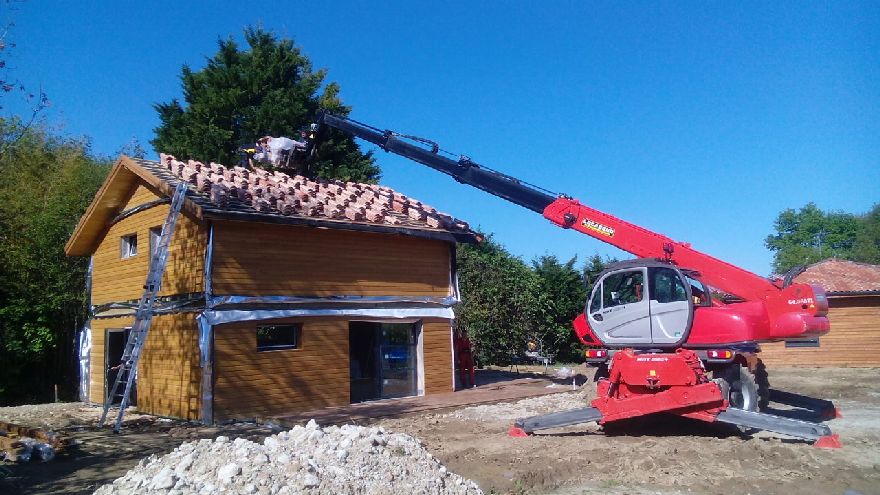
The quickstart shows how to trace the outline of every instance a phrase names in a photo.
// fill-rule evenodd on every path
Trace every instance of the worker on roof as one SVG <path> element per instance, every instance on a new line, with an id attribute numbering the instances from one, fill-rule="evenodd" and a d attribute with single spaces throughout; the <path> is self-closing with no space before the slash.
<path id="1" fill-rule="evenodd" d="M 275 167 L 289 167 L 291 156 L 295 150 L 303 150 L 307 148 L 307 143 L 286 137 L 280 137 L 264 136 L 258 140 L 257 145 L 258 152 L 253 155 L 253 159 L 257 161 L 270 164 Z"/>

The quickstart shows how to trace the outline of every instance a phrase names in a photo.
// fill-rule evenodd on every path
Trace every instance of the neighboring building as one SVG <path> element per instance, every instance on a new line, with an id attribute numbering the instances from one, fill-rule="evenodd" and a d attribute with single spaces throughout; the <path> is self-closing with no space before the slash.
<path id="1" fill-rule="evenodd" d="M 880 266 L 835 259 L 828 259 L 812 265 L 794 279 L 795 282 L 816 284 L 825 288 L 829 302 L 829 315 L 831 330 L 826 336 L 816 339 L 762 345 L 761 358 L 769 365 L 880 367 Z"/>
<path id="2" fill-rule="evenodd" d="M 453 391 L 454 387 L 452 334 L 453 306 L 458 300 L 454 251 L 457 242 L 476 242 L 477 236 L 466 224 L 383 186 L 312 180 L 280 173 L 184 162 L 162 154 L 159 162 L 120 157 L 64 249 L 69 256 L 91 256 L 91 320 L 82 337 L 83 398 L 101 404 L 112 382 L 137 302 L 142 294 L 151 251 L 169 210 L 169 195 L 181 178 L 191 185 L 173 237 L 160 297 L 163 310 L 154 317 L 138 372 L 136 407 L 147 413 L 209 422 L 281 414 L 366 400 Z"/>

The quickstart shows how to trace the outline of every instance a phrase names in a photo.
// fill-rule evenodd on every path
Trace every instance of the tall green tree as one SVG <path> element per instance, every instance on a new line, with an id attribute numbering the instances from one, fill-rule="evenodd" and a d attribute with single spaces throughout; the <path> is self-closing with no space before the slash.
<path id="1" fill-rule="evenodd" d="M 157 151 L 169 153 L 179 157 L 218 162 L 229 165 L 238 163 L 237 148 L 254 142 L 264 135 L 298 137 L 298 131 L 310 123 L 319 108 L 347 116 L 351 109 L 343 104 L 339 97 L 340 86 L 335 82 L 325 83 L 326 69 L 314 70 L 310 61 L 291 40 L 278 38 L 260 28 L 248 27 L 244 32 L 247 48 L 242 50 L 232 38 L 219 41 L 219 50 L 201 71 L 194 71 L 187 65 L 183 65 L 181 77 L 184 103 L 174 98 L 170 102 L 155 104 L 161 123 L 155 130 L 156 136 L 151 143 Z M 309 166 L 309 175 L 362 182 L 376 182 L 380 175 L 371 152 L 363 153 L 351 136 L 333 129 L 317 149 L 318 160 Z"/>
<path id="2" fill-rule="evenodd" d="M 539 300 L 537 296 L 539 281 L 536 275 L 525 262 L 511 254 L 490 236 L 486 236 L 483 242 L 477 245 L 459 245 L 457 249 L 458 270 L 462 302 L 457 308 L 457 324 L 467 330 L 474 345 L 477 361 L 483 364 L 506 364 L 513 355 L 521 354 L 525 348 L 528 336 L 534 334 L 538 317 Z"/>
<path id="3" fill-rule="evenodd" d="M 873 264 L 880 264 L 880 203 L 877 203 L 869 212 L 860 218 L 860 225 L 853 245 L 852 252 L 853 260 Z"/>
<path id="4" fill-rule="evenodd" d="M 861 227 L 859 217 L 853 214 L 841 212 L 824 212 L 811 202 L 798 210 L 787 209 L 780 213 L 774 224 L 775 233 L 768 236 L 765 240 L 766 247 L 774 252 L 773 271 L 783 274 L 796 265 L 808 265 L 830 257 L 853 259 L 854 255 L 853 250 L 857 234 Z"/>
<path id="5" fill-rule="evenodd" d="M 532 267 L 538 278 L 539 319 L 537 332 L 545 351 L 554 355 L 557 361 L 572 362 L 580 361 L 582 357 L 581 349 L 582 347 L 572 329 L 572 322 L 577 315 L 583 312 L 587 295 L 587 289 L 584 283 L 583 273 L 574 267 L 577 261 L 576 256 L 562 264 L 555 255 L 545 255 L 532 260 Z"/>
<path id="6" fill-rule="evenodd" d="M 109 170 L 109 162 L 95 159 L 90 155 L 87 142 L 55 136 L 43 125 L 32 126 L 17 119 L 8 120 L 0 119 L 0 145 L 15 139 L 16 144 L 0 157 L 0 261 L 0 352 L 3 370 L 0 374 L 0 405 L 52 399 L 54 385 L 58 384 L 64 397 L 75 398 L 76 384 L 75 351 L 74 342 L 76 331 L 86 317 L 85 280 L 87 260 L 65 257 L 63 247 Z"/>

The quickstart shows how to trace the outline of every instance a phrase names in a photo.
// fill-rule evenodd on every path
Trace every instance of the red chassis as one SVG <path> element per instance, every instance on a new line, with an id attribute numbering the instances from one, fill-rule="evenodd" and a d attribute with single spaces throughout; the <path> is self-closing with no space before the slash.
<path id="1" fill-rule="evenodd" d="M 723 384 L 708 378 L 696 353 L 690 350 L 678 348 L 674 353 L 639 353 L 631 349 L 620 351 L 614 354 L 608 378 L 598 381 L 597 396 L 591 403 L 592 407 L 522 419 L 510 428 L 509 435 L 515 437 L 525 437 L 538 430 L 594 421 L 603 424 L 658 413 L 665 413 L 712 423 L 719 422 L 772 431 L 812 441 L 814 446 L 825 448 L 841 448 L 839 438 L 825 425 L 730 408 L 721 388 Z"/>

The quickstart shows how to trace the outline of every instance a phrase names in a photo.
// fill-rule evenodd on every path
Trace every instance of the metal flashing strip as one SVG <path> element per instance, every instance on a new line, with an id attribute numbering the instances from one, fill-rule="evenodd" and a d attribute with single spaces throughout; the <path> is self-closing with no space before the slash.
<path id="1" fill-rule="evenodd" d="M 214 227 L 213 222 L 209 222 L 208 234 L 208 238 L 205 255 L 204 276 L 204 294 L 206 306 L 210 306 L 213 292 L 213 286 L 212 282 L 213 274 L 213 258 L 214 236 Z"/>
<path id="2" fill-rule="evenodd" d="M 234 322 L 293 317 L 337 316 L 354 317 L 368 317 L 400 319 L 405 318 L 434 318 L 451 319 L 455 318 L 453 308 L 371 308 L 365 309 L 348 308 L 344 309 L 288 309 L 266 310 L 208 310 L 202 313 L 208 324 L 215 325 Z"/>
<path id="3" fill-rule="evenodd" d="M 356 296 L 342 295 L 319 297 L 297 296 L 258 296 L 236 295 L 211 296 L 207 307 L 214 308 L 219 306 L 252 304 L 295 305 L 341 303 L 361 305 L 390 304 L 426 304 L 450 307 L 460 302 L 457 295 L 443 297 L 421 296 Z"/>
<path id="4" fill-rule="evenodd" d="M 81 402 L 89 402 L 90 376 L 90 369 L 92 341 L 91 320 L 87 320 L 79 334 L 78 343 L 78 356 L 80 376 L 79 377 L 79 398 Z"/>
<path id="5" fill-rule="evenodd" d="M 198 342 L 200 353 L 200 366 L 202 371 L 201 382 L 201 421 L 205 424 L 213 424 L 213 326 L 208 322 L 204 312 L 196 318 L 199 330 L 199 338 Z"/>
<path id="6" fill-rule="evenodd" d="M 137 213 L 163 204 L 168 204 L 172 202 L 170 197 L 147 202 L 124 211 L 120 213 L 110 221 L 109 225 L 113 225 L 124 219 Z"/>
<path id="7" fill-rule="evenodd" d="M 185 299 L 167 301 L 157 306 L 153 311 L 154 314 L 166 314 L 191 311 L 189 312 L 204 310 L 204 300 L 200 293 L 197 297 L 189 297 Z M 108 303 L 93 307 L 91 314 L 91 318 L 101 318 L 134 315 L 137 311 L 138 303 L 127 301 L 121 302 Z"/>

